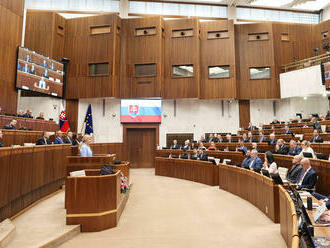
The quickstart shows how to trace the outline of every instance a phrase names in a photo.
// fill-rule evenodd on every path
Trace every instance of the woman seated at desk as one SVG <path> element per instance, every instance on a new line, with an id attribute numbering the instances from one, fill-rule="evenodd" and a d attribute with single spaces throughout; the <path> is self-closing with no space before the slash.
<path id="1" fill-rule="evenodd" d="M 301 153 L 299 155 L 304 157 L 304 153 L 310 153 L 312 154 L 312 158 L 316 158 L 316 156 L 313 150 L 310 146 L 310 142 L 305 140 L 303 141 L 302 141 L 301 145 L 302 149 Z"/>
<path id="2" fill-rule="evenodd" d="M 263 167 L 263 169 L 268 170 L 269 173 L 272 174 L 276 174 L 278 173 L 277 166 L 277 165 L 274 160 L 273 154 L 269 151 L 265 153 L 265 161 Z"/>
<path id="3" fill-rule="evenodd" d="M 84 135 L 82 141 L 79 146 L 80 154 L 81 157 L 92 157 L 93 155 L 93 153 L 90 147 L 90 145 L 92 141 L 92 137 L 89 135 Z"/>

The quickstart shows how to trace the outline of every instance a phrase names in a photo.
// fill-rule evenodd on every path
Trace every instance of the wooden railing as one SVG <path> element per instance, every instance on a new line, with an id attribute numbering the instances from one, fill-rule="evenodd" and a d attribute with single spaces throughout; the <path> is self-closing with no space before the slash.
<path id="1" fill-rule="evenodd" d="M 328 51 L 327 53 L 317 56 L 312 57 L 287 64 L 282 66 L 282 71 L 285 72 L 294 70 L 301 69 L 309 67 L 320 64 L 323 62 L 325 62 L 330 61 L 330 54 Z"/>

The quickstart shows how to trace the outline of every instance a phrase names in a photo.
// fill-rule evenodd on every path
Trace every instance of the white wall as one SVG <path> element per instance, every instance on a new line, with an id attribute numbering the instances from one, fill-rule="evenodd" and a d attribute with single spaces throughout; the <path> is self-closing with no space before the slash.
<path id="1" fill-rule="evenodd" d="M 194 139 L 197 139 L 206 132 L 237 132 L 239 126 L 238 101 L 224 101 L 224 116 L 222 116 L 222 109 L 221 100 L 208 100 L 186 99 L 184 100 L 177 100 L 176 116 L 174 116 L 174 100 L 163 100 L 162 105 L 162 122 L 160 126 L 160 146 L 166 146 L 166 133 L 194 133 Z M 106 99 L 105 110 L 105 114 L 103 117 L 103 99 L 79 99 L 79 122 L 78 131 L 80 132 L 85 116 L 87 110 L 88 104 L 92 104 L 93 119 L 95 138 L 95 142 L 122 142 L 123 134 L 123 129 L 120 123 L 120 99 Z"/>
<path id="2" fill-rule="evenodd" d="M 327 8 L 324 9 L 322 15 L 322 21 L 325 21 L 330 19 L 330 3 L 327 7 Z"/>
<path id="3" fill-rule="evenodd" d="M 51 118 L 58 123 L 60 111 L 64 109 L 64 106 L 60 106 L 62 105 L 62 100 L 60 99 L 49 97 L 20 97 L 18 101 L 18 111 L 22 110 L 24 113 L 27 109 L 31 109 L 33 111 L 32 115 L 35 117 L 39 116 L 39 112 L 44 112 L 45 116 L 45 120 Z M 64 100 L 63 103 L 65 104 Z"/>

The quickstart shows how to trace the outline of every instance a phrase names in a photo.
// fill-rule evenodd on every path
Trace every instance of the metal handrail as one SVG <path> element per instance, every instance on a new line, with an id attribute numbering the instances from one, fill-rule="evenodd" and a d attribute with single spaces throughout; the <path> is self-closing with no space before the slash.
<path id="1" fill-rule="evenodd" d="M 291 63 L 287 64 L 282 66 L 282 70 L 285 72 L 292 70 L 305 68 L 308 67 L 315 65 L 322 63 L 320 62 L 330 61 L 330 53 L 328 52 L 326 53 L 321 55 L 308 58 L 304 59 Z"/>

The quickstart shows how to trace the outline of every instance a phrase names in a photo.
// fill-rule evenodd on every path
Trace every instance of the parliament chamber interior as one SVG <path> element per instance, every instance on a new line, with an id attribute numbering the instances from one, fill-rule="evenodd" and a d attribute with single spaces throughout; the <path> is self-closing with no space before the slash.
<path id="1" fill-rule="evenodd" d="M 211 248 L 216 247 L 243 248 L 297 248 L 330 247 L 330 4 L 328 0 L 57 0 L 0 0 L 0 247 L 15 248 L 58 247 L 62 248 L 89 247 L 138 248 Z"/>

